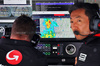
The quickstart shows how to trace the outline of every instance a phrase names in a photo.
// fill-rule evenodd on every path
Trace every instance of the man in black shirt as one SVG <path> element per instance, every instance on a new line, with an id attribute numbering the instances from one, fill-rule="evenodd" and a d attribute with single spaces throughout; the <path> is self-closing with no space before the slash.
<path id="1" fill-rule="evenodd" d="M 100 24 L 99 13 L 99 7 L 98 5 L 93 3 L 94 4 L 86 3 L 77 3 L 75 4 L 71 7 L 69 11 L 70 12 L 71 22 L 70 20 L 71 24 L 71 27 L 74 33 L 77 40 L 83 40 L 84 42 L 84 43 L 79 50 L 78 56 L 76 58 L 76 66 L 100 66 L 100 36 L 99 38 L 97 34 L 99 33 L 100 29 L 99 22 Z"/>
<path id="2" fill-rule="evenodd" d="M 23 16 L 19 16 L 14 22 L 12 28 L 10 39 L 6 39 L 4 38 L 0 39 L 0 65 L 5 66 L 10 66 L 14 65 L 15 66 L 48 66 L 46 62 L 46 58 L 45 57 L 42 53 L 35 49 L 31 42 L 30 42 L 34 34 L 35 34 L 36 26 L 35 22 L 29 17 L 28 16 L 22 15 Z"/>

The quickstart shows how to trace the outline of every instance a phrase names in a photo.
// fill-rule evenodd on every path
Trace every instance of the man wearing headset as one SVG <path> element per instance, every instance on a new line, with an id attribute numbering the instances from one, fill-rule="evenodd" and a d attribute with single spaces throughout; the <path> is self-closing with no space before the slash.
<path id="1" fill-rule="evenodd" d="M 36 25 L 34 21 L 29 17 L 25 15 L 21 15 L 23 16 L 19 16 L 14 22 L 12 28 L 10 39 L 6 39 L 4 38 L 0 39 L 0 66 L 14 66 L 12 65 L 17 66 L 48 66 L 46 62 L 46 58 L 45 57 L 42 53 L 35 49 L 31 42 L 30 42 L 32 38 L 35 33 L 36 29 Z"/>
<path id="2" fill-rule="evenodd" d="M 77 40 L 83 40 L 84 43 L 79 50 L 79 52 L 75 60 L 76 60 L 75 64 L 77 65 L 75 66 L 100 66 L 100 37 L 97 36 L 97 34 L 98 34 L 100 30 L 99 27 L 100 27 L 99 25 L 100 21 L 99 16 L 99 8 L 98 4 L 92 3 L 94 4 L 86 3 L 77 3 L 73 5 L 72 6 L 69 11 L 70 13 L 70 17 L 71 19 L 70 24 L 71 22 L 71 27 L 74 33 Z"/>

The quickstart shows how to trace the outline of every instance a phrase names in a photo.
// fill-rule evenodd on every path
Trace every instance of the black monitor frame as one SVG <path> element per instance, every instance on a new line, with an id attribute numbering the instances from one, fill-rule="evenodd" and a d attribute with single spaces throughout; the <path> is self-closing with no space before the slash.
<path id="1" fill-rule="evenodd" d="M 40 41 L 77 41 L 75 37 L 73 38 L 41 38 Z M 57 17 L 61 18 L 62 17 L 68 18 L 66 17 L 70 18 L 70 15 L 69 14 L 65 14 L 65 16 L 53 16 L 53 14 L 45 14 L 45 15 L 46 16 L 48 16 L 45 18 L 52 17 L 50 18 L 55 17 L 56 18 Z M 44 18 L 40 16 L 44 16 L 44 15 L 44 14 L 34 14 L 33 13 L 32 18 L 34 20 L 38 20 L 36 19 Z M 60 15 L 64 15 L 62 14 L 60 14 Z M 58 15 L 59 15 L 59 14 L 58 14 Z"/>

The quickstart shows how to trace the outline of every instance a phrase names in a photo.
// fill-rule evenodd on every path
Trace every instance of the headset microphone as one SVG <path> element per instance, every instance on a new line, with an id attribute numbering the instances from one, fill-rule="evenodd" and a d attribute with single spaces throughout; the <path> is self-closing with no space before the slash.
<path id="1" fill-rule="evenodd" d="M 79 32 L 78 31 L 74 31 L 74 34 L 79 35 Z"/>
<path id="2" fill-rule="evenodd" d="M 78 32 L 79 31 L 74 31 L 74 34 L 84 36 L 89 36 L 87 35 L 83 35 Z"/>

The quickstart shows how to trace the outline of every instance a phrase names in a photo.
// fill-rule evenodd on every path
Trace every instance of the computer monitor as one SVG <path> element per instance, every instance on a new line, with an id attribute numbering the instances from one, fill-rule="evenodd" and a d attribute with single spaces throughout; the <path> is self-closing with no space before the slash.
<path id="1" fill-rule="evenodd" d="M 41 39 L 48 40 L 58 40 L 56 41 L 70 40 L 75 39 L 75 37 L 71 28 L 70 27 L 70 15 L 68 14 L 33 14 L 32 17 L 32 19 L 36 22 L 37 28 L 36 32 L 39 36 L 40 34 Z"/>
<path id="2" fill-rule="evenodd" d="M 32 0 L 32 10 L 33 12 L 40 11 L 68 11 L 68 8 L 72 5 L 78 1 L 76 0 Z"/>

